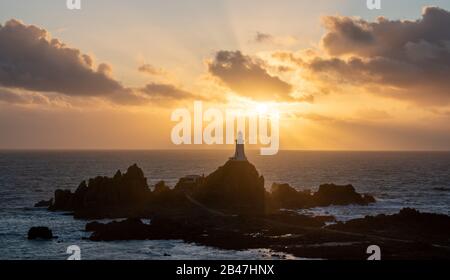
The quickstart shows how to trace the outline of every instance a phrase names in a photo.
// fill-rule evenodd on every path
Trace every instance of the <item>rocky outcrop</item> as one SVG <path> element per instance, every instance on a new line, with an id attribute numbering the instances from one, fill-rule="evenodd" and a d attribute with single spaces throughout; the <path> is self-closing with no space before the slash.
<path id="1" fill-rule="evenodd" d="M 90 240 L 95 241 L 101 241 L 124 240 L 143 240 L 147 239 L 150 233 L 150 226 L 145 224 L 139 219 L 131 218 L 120 222 L 113 222 L 106 224 L 91 224 L 90 227 L 85 227 L 94 230 L 94 233 L 91 235 Z"/>
<path id="2" fill-rule="evenodd" d="M 75 195 L 69 190 L 61 190 L 59 189 L 55 191 L 54 200 L 53 204 L 49 207 L 50 210 L 67 211 L 71 211 L 76 210 L 77 206 L 74 202 Z M 83 180 L 82 185 L 85 185 L 85 182 Z"/>
<path id="3" fill-rule="evenodd" d="M 292 187 L 288 184 L 278 184 L 274 183 L 271 187 L 271 191 L 267 196 L 268 203 L 271 209 L 278 209 L 282 208 L 287 209 L 298 209 L 310 207 L 312 203 L 313 196 L 309 190 L 305 191 L 298 191 Z"/>
<path id="4" fill-rule="evenodd" d="M 197 188 L 202 184 L 204 183 L 204 176 L 194 175 L 190 175 L 179 179 L 174 189 L 179 191 L 192 193 Z"/>
<path id="5" fill-rule="evenodd" d="M 74 193 L 69 190 L 56 190 L 54 200 L 49 209 L 55 211 L 68 211 L 73 213 L 76 218 L 97 219 L 106 218 L 149 217 L 158 214 L 195 212 L 199 210 L 217 213 L 221 215 L 261 215 L 281 209 L 297 209 L 333 205 L 343 205 L 354 204 L 365 205 L 376 201 L 372 196 L 358 194 L 352 185 L 341 186 L 332 184 L 321 185 L 316 193 L 309 191 L 298 191 L 287 184 L 273 184 L 270 193 L 266 192 L 264 186 L 264 179 L 250 162 L 230 160 L 206 177 L 193 175 L 187 176 L 181 179 L 174 188 L 167 186 L 164 181 L 160 181 L 153 188 L 153 192 L 148 186 L 142 170 L 136 165 L 130 166 L 124 175 L 119 171 L 112 177 L 97 177 L 86 182 L 82 181 Z M 51 201 L 43 201 L 36 205 L 48 205 Z"/>
<path id="6" fill-rule="evenodd" d="M 164 181 L 160 181 L 154 186 L 154 190 L 153 193 L 156 194 L 160 194 L 167 193 L 171 191 L 171 189 L 170 187 L 166 185 Z"/>
<path id="7" fill-rule="evenodd" d="M 367 259 L 366 251 L 369 245 L 377 244 L 383 249 L 382 258 L 386 260 L 393 259 L 401 260 L 408 259 L 450 259 L 450 250 L 448 246 L 449 217 L 444 215 L 424 214 L 410 209 L 406 209 L 395 215 L 362 219 L 324 228 L 324 223 L 330 217 L 311 217 L 298 214 L 294 212 L 281 211 L 261 217 L 241 216 L 226 216 L 222 217 L 212 216 L 157 216 L 151 219 L 151 224 L 146 224 L 138 219 L 130 219 L 120 222 L 113 222 L 106 224 L 95 223 L 89 226 L 94 230 L 89 240 L 98 241 L 125 240 L 156 240 L 177 239 L 198 244 L 225 249 L 238 250 L 265 248 L 275 251 L 292 254 L 296 257 L 330 259 Z M 424 232 L 438 232 L 440 227 L 442 232 L 439 237 L 418 239 L 413 235 L 407 234 L 405 230 L 422 226 L 432 226 Z M 440 245 L 436 246 L 433 242 Z"/>
<path id="8" fill-rule="evenodd" d="M 86 224 L 85 229 L 86 232 L 92 232 L 100 230 L 104 225 L 105 224 L 95 221 L 94 222 L 90 222 Z"/>
<path id="9" fill-rule="evenodd" d="M 235 250 L 263 248 L 288 253 L 298 257 L 337 259 L 365 259 L 367 246 L 376 244 L 383 248 L 383 259 L 450 259 L 449 239 L 450 233 L 450 216 L 422 213 L 412 209 L 405 209 L 394 215 L 381 215 L 325 226 L 326 223 L 333 222 L 334 218 L 329 216 L 315 217 L 300 215 L 294 211 L 280 211 L 281 208 L 294 209 L 322 206 L 356 204 L 365 205 L 376 201 L 372 196 L 359 194 L 352 185 L 325 184 L 320 186 L 317 192 L 298 191 L 287 184 L 274 184 L 270 192 L 265 191 L 263 178 L 249 161 L 231 160 L 208 176 L 187 176 L 172 189 L 162 181 L 156 184 L 151 192 L 141 169 L 135 165 L 131 166 L 124 175 L 119 170 L 113 178 L 99 177 L 81 183 L 75 192 L 56 190 L 51 210 L 62 210 L 74 212 L 75 217 L 88 218 L 109 218 L 132 217 L 123 221 L 106 224 L 95 222 L 86 224 L 86 231 L 91 232 L 90 240 L 97 241 L 126 240 L 150 240 L 177 239 L 218 248 Z M 29 238 L 53 238 L 51 231 L 47 228 L 31 228 Z M 151 224 L 143 223 L 140 218 L 151 218 Z"/>
<path id="10" fill-rule="evenodd" d="M 195 191 L 193 195 L 196 199 L 208 207 L 227 213 L 234 214 L 240 214 L 244 215 L 248 214 L 257 215 L 261 215 L 265 213 L 265 198 L 264 179 L 252 164 L 247 161 L 239 161 L 229 160 L 225 165 L 220 167 L 205 178 L 203 183 Z"/>
<path id="11" fill-rule="evenodd" d="M 47 227 L 32 227 L 28 232 L 28 239 L 31 240 L 41 239 L 44 240 L 49 240 L 54 238 L 52 231 Z"/>
<path id="12" fill-rule="evenodd" d="M 345 223 L 340 222 L 334 225 L 327 226 L 329 229 L 349 231 L 367 234 L 380 235 L 410 240 L 434 242 L 450 244 L 450 217 L 442 214 L 422 213 L 414 209 L 408 208 L 403 208 L 398 214 L 388 215 L 367 216 L 364 218 L 351 220 Z"/>
<path id="13" fill-rule="evenodd" d="M 98 177 L 89 180 L 87 184 L 83 181 L 74 193 L 68 190 L 56 190 L 54 202 L 49 209 L 55 211 L 73 211 L 75 217 L 82 218 L 108 218 L 138 216 L 145 211 L 146 206 L 150 193 L 146 178 L 144 176 L 143 171 L 136 165 L 130 166 L 124 175 L 118 170 L 113 178 L 105 177 Z"/>
<path id="14" fill-rule="evenodd" d="M 288 209 L 297 209 L 335 205 L 348 205 L 352 204 L 365 205 L 376 202 L 373 196 L 358 194 L 352 185 L 345 185 L 343 186 L 331 184 L 325 184 L 320 186 L 317 192 L 313 193 L 309 190 L 302 191 L 298 191 L 289 185 L 287 184 L 272 184 L 271 191 L 267 196 L 268 203 L 272 209 L 277 209 L 281 208 Z"/>
<path id="15" fill-rule="evenodd" d="M 151 224 L 146 224 L 137 218 L 130 218 L 126 220 L 118 222 L 116 221 L 105 224 L 97 223 L 91 223 L 86 225 L 86 229 L 92 230 L 93 232 L 89 239 L 92 241 L 103 241 L 126 240 L 156 240 L 181 239 L 200 234 L 203 232 L 203 228 L 206 224 L 200 227 L 194 226 L 191 222 L 187 222 L 187 220 L 167 217 L 163 218 L 156 216 L 152 218 Z"/>
<path id="16" fill-rule="evenodd" d="M 317 206 L 342 205 L 358 204 L 359 205 L 366 205 L 370 203 L 374 203 L 375 201 L 374 197 L 369 195 L 362 195 L 356 192 L 355 188 L 351 185 L 342 185 L 328 184 L 324 184 L 319 187 L 319 189 L 313 196 L 314 201 Z"/>

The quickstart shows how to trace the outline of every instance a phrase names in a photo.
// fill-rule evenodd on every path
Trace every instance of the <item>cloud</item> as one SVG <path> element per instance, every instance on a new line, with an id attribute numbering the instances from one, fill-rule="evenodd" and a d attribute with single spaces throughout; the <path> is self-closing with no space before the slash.
<path id="1" fill-rule="evenodd" d="M 437 7 L 425 7 L 422 14 L 422 18 L 416 21 L 400 20 L 389 20 L 383 17 L 379 17 L 376 22 L 368 22 L 364 20 L 347 17 L 329 16 L 323 19 L 324 25 L 328 31 L 322 40 L 322 44 L 327 51 L 333 55 L 337 55 L 350 54 L 365 57 L 369 57 L 378 56 L 396 58 L 407 58 L 406 51 L 408 48 L 408 44 L 421 44 L 421 42 L 427 42 L 430 46 L 434 46 L 439 49 L 444 48 L 448 48 L 448 43 L 450 40 L 450 30 L 447 28 L 450 23 L 450 12 Z"/>
<path id="2" fill-rule="evenodd" d="M 93 69 L 93 60 L 90 56 L 81 53 L 78 49 L 70 48 L 56 39 L 51 39 L 46 31 L 35 26 L 26 25 L 14 19 L 7 22 L 4 26 L 0 26 L 0 84 L 5 87 L 17 88 L 43 92 L 56 92 L 72 96 L 103 96 L 123 90 L 122 84 L 109 77 L 112 68 L 105 64 L 100 64 L 98 70 Z"/>
<path id="3" fill-rule="evenodd" d="M 8 89 L 2 88 L 0 88 L 0 102 L 12 104 L 28 105 L 35 104 L 49 104 L 50 102 L 49 98 L 41 94 L 35 93 L 20 93 L 12 91 Z"/>
<path id="4" fill-rule="evenodd" d="M 327 51 L 332 55 L 339 55 L 349 53 L 351 49 L 366 50 L 375 40 L 373 35 L 370 30 L 370 24 L 363 20 L 349 17 L 333 16 L 328 16 L 323 18 L 323 25 L 329 31 L 322 39 L 322 44 Z"/>
<path id="5" fill-rule="evenodd" d="M 242 54 L 240 51 L 218 51 L 213 61 L 208 63 L 208 72 L 217 78 L 232 90 L 240 94 L 254 99 L 273 100 L 292 100 L 290 94 L 292 91 L 292 86 L 288 83 L 275 76 L 270 75 L 264 67 L 264 63 L 261 61 Z"/>
<path id="6" fill-rule="evenodd" d="M 257 32 L 254 39 L 256 43 L 263 43 L 272 41 L 274 37 L 272 35 L 265 33 Z"/>
<path id="7" fill-rule="evenodd" d="M 166 75 L 166 73 L 163 69 L 159 68 L 156 67 L 150 64 L 142 64 L 138 69 L 139 72 L 146 74 L 155 76 Z"/>
<path id="8" fill-rule="evenodd" d="M 298 40 L 292 36 L 276 36 L 266 33 L 260 32 L 256 32 L 256 33 L 253 39 L 254 42 L 260 44 L 269 44 L 281 46 L 291 46 L 297 43 Z"/>
<path id="9" fill-rule="evenodd" d="M 187 91 L 178 88 L 173 85 L 169 84 L 155 83 L 147 84 L 144 88 L 139 90 L 152 100 L 168 99 L 172 99 L 177 100 L 194 98 L 195 95 Z"/>
<path id="10" fill-rule="evenodd" d="M 450 70 L 450 12 L 436 7 L 426 7 L 420 20 L 412 21 L 389 20 L 382 17 L 375 22 L 370 22 L 360 19 L 336 16 L 325 17 L 323 21 L 328 31 L 322 39 L 321 45 L 329 56 L 317 56 L 307 62 L 303 61 L 303 67 L 315 74 L 319 74 L 321 79 L 329 80 L 334 83 L 342 83 L 377 88 L 378 92 L 394 97 L 429 105 L 445 105 L 450 103 L 450 81 L 448 77 Z"/>

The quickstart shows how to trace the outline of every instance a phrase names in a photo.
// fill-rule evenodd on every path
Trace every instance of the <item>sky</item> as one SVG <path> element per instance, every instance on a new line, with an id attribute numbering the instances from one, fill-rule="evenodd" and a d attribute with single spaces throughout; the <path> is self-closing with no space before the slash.
<path id="1" fill-rule="evenodd" d="M 0 5 L 0 149 L 124 149 L 225 148 L 221 145 L 195 147 L 187 145 L 179 147 L 172 144 L 170 136 L 175 123 L 171 121 L 171 113 L 178 108 L 192 108 L 195 100 L 204 102 L 205 106 L 223 109 L 238 108 L 254 112 L 266 107 L 280 112 L 280 140 L 282 149 L 317 150 L 450 150 L 450 12 L 450 1 L 382 0 L 382 10 L 368 10 L 365 0 L 309 1 L 228 0 L 156 1 L 82 0 L 82 10 L 67 10 L 65 0 L 1 0 Z"/>

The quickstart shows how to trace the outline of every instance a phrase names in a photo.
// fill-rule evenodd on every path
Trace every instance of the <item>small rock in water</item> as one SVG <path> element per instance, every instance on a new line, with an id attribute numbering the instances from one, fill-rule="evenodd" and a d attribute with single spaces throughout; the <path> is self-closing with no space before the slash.
<path id="1" fill-rule="evenodd" d="M 39 239 L 48 240 L 53 239 L 53 234 L 51 230 L 47 227 L 32 227 L 28 232 L 28 239 L 30 240 L 34 240 Z"/>

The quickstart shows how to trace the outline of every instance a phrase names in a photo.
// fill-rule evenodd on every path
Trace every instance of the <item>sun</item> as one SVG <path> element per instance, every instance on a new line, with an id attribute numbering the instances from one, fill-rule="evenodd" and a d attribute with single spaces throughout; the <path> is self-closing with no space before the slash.
<path id="1" fill-rule="evenodd" d="M 264 115 L 268 113 L 269 109 L 269 105 L 264 103 L 260 103 L 256 105 L 256 110 L 255 110 L 257 114 L 262 115 Z"/>

